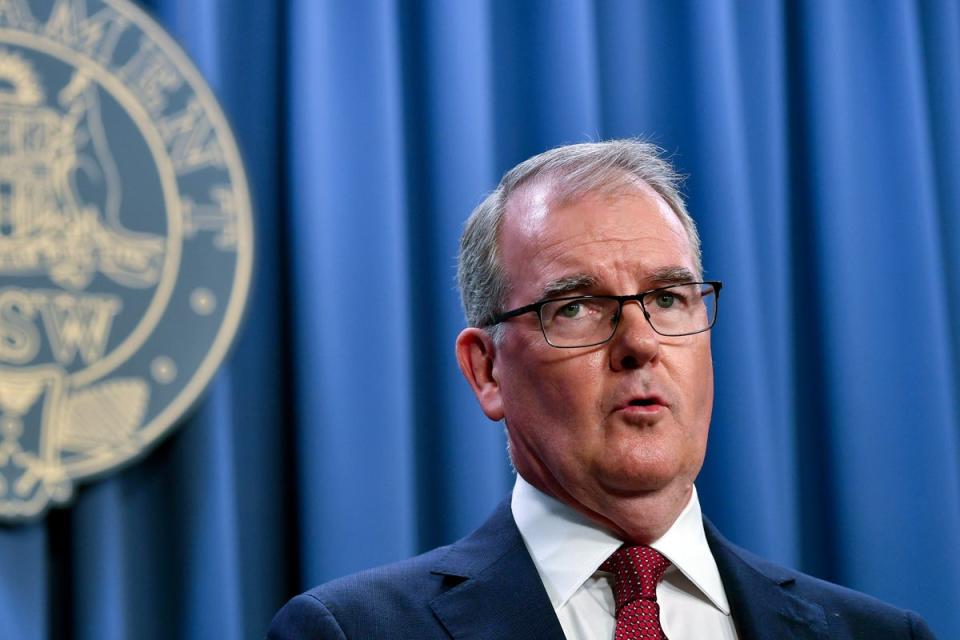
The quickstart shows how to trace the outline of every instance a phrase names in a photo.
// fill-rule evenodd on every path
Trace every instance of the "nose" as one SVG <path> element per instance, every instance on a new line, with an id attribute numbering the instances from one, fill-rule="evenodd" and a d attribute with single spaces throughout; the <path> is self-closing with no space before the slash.
<path id="1" fill-rule="evenodd" d="M 613 370 L 627 370 L 638 369 L 656 360 L 659 354 L 660 338 L 645 317 L 643 309 L 638 301 L 626 301 L 623 306 L 621 318 L 615 334 L 611 341 L 610 356 L 610 365 Z"/>

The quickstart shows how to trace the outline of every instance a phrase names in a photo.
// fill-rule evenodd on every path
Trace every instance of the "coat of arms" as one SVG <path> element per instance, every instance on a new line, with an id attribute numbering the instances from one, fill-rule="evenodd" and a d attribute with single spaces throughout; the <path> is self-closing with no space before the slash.
<path id="1" fill-rule="evenodd" d="M 59 0 L 27 3 L 23 0 L 0 7 L 0 519 L 23 519 L 38 515 L 50 504 L 69 500 L 76 479 L 104 472 L 137 457 L 173 426 L 210 380 L 235 333 L 248 288 L 252 254 L 252 224 L 245 178 L 231 133 L 209 90 L 184 55 L 151 19 L 125 0 Z"/>

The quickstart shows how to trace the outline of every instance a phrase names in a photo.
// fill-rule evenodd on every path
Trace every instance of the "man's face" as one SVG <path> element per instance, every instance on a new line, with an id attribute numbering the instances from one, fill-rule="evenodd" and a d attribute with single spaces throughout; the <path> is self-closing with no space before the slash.
<path id="1" fill-rule="evenodd" d="M 713 384 L 709 332 L 683 337 L 663 337 L 654 332 L 637 303 L 626 303 L 618 330 L 610 342 L 596 347 L 559 349 L 546 344 L 535 313 L 527 314 L 507 321 L 501 342 L 496 345 L 492 373 L 497 382 L 499 406 L 505 418 L 515 466 L 527 480 L 566 503 L 625 532 L 632 529 L 624 520 L 637 516 L 637 509 L 649 509 L 649 497 L 668 496 L 682 508 L 703 462 L 712 405 Z M 644 184 L 620 196 L 591 195 L 562 207 L 547 207 L 548 186 L 531 186 L 510 201 L 501 231 L 502 262 L 510 289 L 506 309 L 528 304 L 557 291 L 558 283 L 589 283 L 554 295 L 597 294 L 625 295 L 675 283 L 676 279 L 696 280 L 695 262 L 686 232 L 665 201 Z"/>

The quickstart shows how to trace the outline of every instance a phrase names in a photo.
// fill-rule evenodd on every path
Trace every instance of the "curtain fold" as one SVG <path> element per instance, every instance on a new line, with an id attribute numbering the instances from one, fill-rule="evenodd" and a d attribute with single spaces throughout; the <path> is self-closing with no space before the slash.
<path id="1" fill-rule="evenodd" d="M 466 383 L 460 377 L 453 351 L 454 340 L 463 326 L 463 314 L 454 291 L 454 267 L 464 211 L 470 211 L 498 178 L 495 107 L 490 100 L 495 71 L 492 65 L 493 11 L 482 3 L 406 3 L 400 13 L 404 98 L 406 204 L 410 286 L 408 299 L 413 393 L 413 436 L 416 458 L 418 548 L 430 548 L 448 542 L 473 526 L 509 491 L 510 481 L 501 429 L 483 417 Z"/>
<path id="2" fill-rule="evenodd" d="M 687 177 L 684 191 L 701 230 L 707 274 L 725 283 L 713 340 L 717 393 L 706 464 L 697 484 L 705 512 L 728 537 L 760 554 L 920 612 L 942 638 L 960 637 L 960 240 L 960 7 L 956 2 L 777 1 L 639 2 L 620 0 L 413 2 L 154 0 L 142 4 L 180 42 L 214 89 L 235 129 L 251 184 L 257 237 L 255 279 L 241 336 L 209 390 L 175 433 L 130 467 L 80 486 L 74 504 L 30 524 L 0 527 L 0 638 L 260 638 L 282 602 L 311 585 L 450 542 L 474 528 L 513 485 L 501 426 L 485 419 L 457 368 L 452 345 L 464 323 L 453 279 L 459 234 L 470 211 L 514 163 L 554 145 L 608 137 L 641 136 L 660 144 Z"/>
<path id="3" fill-rule="evenodd" d="M 293 61 L 293 77 L 302 79 L 291 87 L 290 126 L 294 181 L 290 184 L 295 322 L 294 363 L 297 374 L 297 416 L 303 427 L 298 445 L 304 542 L 304 569 L 308 582 L 326 579 L 360 565 L 380 563 L 412 552 L 416 535 L 414 480 L 408 472 L 414 466 L 412 432 L 409 279 L 405 266 L 409 259 L 405 239 L 404 135 L 396 9 L 386 3 L 317 5 L 306 1 L 303 20 L 293 25 L 291 49 L 316 53 Z M 316 492 L 311 487 L 344 486 L 345 491 Z M 313 12 L 324 14 L 316 21 L 308 20 Z M 323 424 L 338 424 L 338 429 L 322 429 Z M 384 525 L 373 527 L 375 514 Z"/>

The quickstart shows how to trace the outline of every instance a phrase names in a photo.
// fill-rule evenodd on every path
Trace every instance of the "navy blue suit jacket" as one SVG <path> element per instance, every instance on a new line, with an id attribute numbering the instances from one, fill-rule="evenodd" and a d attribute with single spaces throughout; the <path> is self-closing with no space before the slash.
<path id="1" fill-rule="evenodd" d="M 551 640 L 564 638 L 562 629 L 517 528 L 506 499 L 482 527 L 460 541 L 409 560 L 338 579 L 293 598 L 277 614 L 268 633 L 268 640 L 411 638 L 416 639 Z M 933 633 L 916 614 L 898 609 L 867 596 L 764 561 L 725 540 L 708 521 L 704 521 L 708 542 L 718 565 L 740 640 L 763 639 L 933 639 Z"/>

